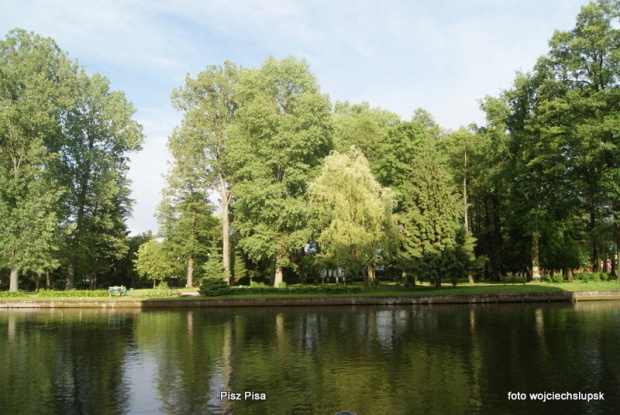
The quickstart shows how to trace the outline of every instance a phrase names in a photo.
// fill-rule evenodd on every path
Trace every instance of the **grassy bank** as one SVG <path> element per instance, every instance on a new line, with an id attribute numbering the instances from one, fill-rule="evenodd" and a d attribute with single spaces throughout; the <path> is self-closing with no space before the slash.
<path id="1" fill-rule="evenodd" d="M 620 282 L 616 281 L 574 281 L 559 283 L 528 283 L 524 284 L 496 283 L 487 283 L 465 284 L 455 286 L 445 283 L 440 290 L 428 284 L 423 284 L 413 287 L 401 287 L 394 285 L 384 285 L 370 291 L 353 294 L 345 294 L 333 295 L 339 297 L 392 296 L 418 296 L 441 295 L 457 295 L 529 293 L 546 292 L 576 292 L 599 291 L 620 291 Z M 291 295 L 291 297 L 303 298 L 324 297 L 326 295 L 307 294 L 303 295 Z M 258 295 L 252 295 L 252 298 L 276 298 L 282 296 L 277 294 Z M 248 295 L 236 295 L 232 294 L 221 298 L 249 298 Z"/>
<path id="2" fill-rule="evenodd" d="M 590 281 L 586 282 L 577 280 L 572 282 L 552 283 L 488 283 L 464 284 L 454 287 L 450 284 L 445 284 L 440 290 L 426 284 L 422 284 L 414 287 L 400 287 L 392 284 L 382 285 L 370 291 L 352 294 L 285 294 L 285 292 L 273 294 L 247 293 L 240 295 L 233 294 L 218 298 L 242 299 L 261 298 L 277 298 L 286 296 L 292 298 L 350 297 L 381 297 L 451 295 L 519 294 L 532 293 L 565 292 L 610 291 L 620 291 L 620 281 Z M 120 297 L 116 296 L 110 297 L 106 294 L 94 297 L 89 291 L 75 291 L 68 295 L 64 295 L 60 292 L 48 293 L 24 293 L 19 297 L 0 297 L 0 301 L 18 301 L 22 300 L 35 301 L 87 301 L 91 300 L 102 301 L 133 301 L 152 300 L 156 298 L 169 300 L 176 299 L 180 301 L 208 297 L 179 297 L 180 292 L 197 291 L 197 287 L 192 289 L 158 291 L 141 289 L 129 291 L 127 296 Z"/>

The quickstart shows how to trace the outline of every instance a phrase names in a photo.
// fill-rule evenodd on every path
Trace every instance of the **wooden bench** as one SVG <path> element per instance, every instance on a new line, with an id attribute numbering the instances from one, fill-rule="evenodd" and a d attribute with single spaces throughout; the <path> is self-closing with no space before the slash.
<path id="1" fill-rule="evenodd" d="M 114 287 L 110 287 L 108 288 L 108 292 L 110 297 L 114 295 L 116 295 L 120 296 L 127 295 L 127 290 L 125 287 L 121 287 L 115 286 Z"/>

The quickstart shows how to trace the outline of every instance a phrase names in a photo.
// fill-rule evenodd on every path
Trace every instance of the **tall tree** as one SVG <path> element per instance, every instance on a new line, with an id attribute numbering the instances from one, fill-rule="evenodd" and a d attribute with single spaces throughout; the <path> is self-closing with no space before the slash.
<path id="1" fill-rule="evenodd" d="M 566 154 L 566 159 L 574 163 L 573 180 L 579 187 L 579 196 L 586 204 L 585 208 L 589 217 L 589 227 L 592 265 L 595 270 L 602 271 L 606 266 L 605 256 L 609 242 L 604 236 L 607 222 L 614 223 L 616 238 L 620 235 L 618 212 L 620 208 L 620 189 L 617 180 L 620 176 L 620 158 L 618 109 L 620 105 L 620 16 L 620 0 L 599 0 L 582 7 L 573 30 L 564 32 L 557 31 L 549 42 L 551 50 L 538 66 L 552 75 L 553 81 L 546 84 L 541 92 L 544 96 L 539 117 L 542 133 L 549 139 L 561 142 Z M 616 252 L 620 241 L 615 240 Z"/>
<path id="2" fill-rule="evenodd" d="M 315 78 L 310 71 L 306 62 L 288 58 L 279 61 L 269 57 L 260 69 L 245 72 L 242 80 L 240 101 L 239 118 L 235 124 L 234 143 L 229 155 L 236 172 L 233 190 L 236 201 L 234 212 L 235 226 L 241 236 L 239 244 L 253 261 L 272 259 L 275 268 L 274 287 L 283 281 L 283 267 L 294 265 L 291 259 L 292 254 L 303 248 L 310 238 L 305 200 L 306 186 L 323 157 L 327 155 L 332 145 L 332 131 L 329 99 L 320 93 Z"/>
<path id="3" fill-rule="evenodd" d="M 122 92 L 109 90 L 109 81 L 98 73 L 90 77 L 81 71 L 74 93 L 74 106 L 67 112 L 63 127 L 64 135 L 61 148 L 62 177 L 69 191 L 64 201 L 65 213 L 65 228 L 68 234 L 67 245 L 68 265 L 66 289 L 73 289 L 79 264 L 83 266 L 81 274 L 89 274 L 92 283 L 98 271 L 92 266 L 102 267 L 101 271 L 109 271 L 109 259 L 114 258 L 120 259 L 127 249 L 125 220 L 131 211 L 131 200 L 129 196 L 129 183 L 126 177 L 128 169 L 128 153 L 138 151 L 143 139 L 142 128 L 132 117 L 135 111 Z"/>
<path id="4" fill-rule="evenodd" d="M 185 272 L 188 287 L 192 287 L 194 283 L 194 276 L 196 264 L 199 260 L 205 261 L 209 248 L 215 241 L 219 241 L 218 232 L 221 236 L 219 221 L 213 215 L 213 207 L 205 190 L 197 189 L 192 185 L 196 184 L 186 175 L 178 170 L 184 170 L 182 166 L 176 164 L 167 178 L 168 186 L 163 193 L 164 197 L 158 209 L 158 219 L 160 223 L 160 236 L 166 238 L 166 247 L 173 257 L 184 259 L 182 268 Z"/>
<path id="5" fill-rule="evenodd" d="M 52 40 L 19 30 L 12 30 L 0 44 L 0 262 L 10 269 L 9 290 L 18 291 L 19 271 L 41 267 L 59 245 L 54 231 L 59 219 L 58 204 L 64 192 L 60 183 L 54 176 L 54 166 L 58 155 L 49 151 L 50 143 L 61 139 L 60 122 L 63 112 L 69 105 L 68 84 L 75 70 L 74 66 Z"/>
<path id="6" fill-rule="evenodd" d="M 360 149 L 352 146 L 347 153 L 332 152 L 325 160 L 321 174 L 309 184 L 310 203 L 316 215 L 320 234 L 318 240 L 321 249 L 326 256 L 345 266 L 355 274 L 364 274 L 364 290 L 370 289 L 374 279 L 374 270 L 378 255 L 389 250 L 395 235 L 391 215 L 395 200 L 390 189 L 382 187 L 373 176 L 368 162 Z"/>
<path id="7" fill-rule="evenodd" d="M 395 127 L 400 123 L 400 118 L 397 114 L 378 108 L 371 108 L 367 101 L 360 104 L 352 104 L 348 102 L 337 102 L 334 106 L 334 148 L 340 152 L 347 152 L 353 146 L 359 147 L 373 167 L 375 162 L 380 156 L 380 150 L 383 143 L 386 139 L 390 130 Z"/>
<path id="8" fill-rule="evenodd" d="M 402 241 L 402 253 L 406 259 L 401 261 L 403 267 L 411 271 L 418 277 L 432 282 L 437 288 L 441 287 L 442 278 L 445 274 L 455 279 L 467 275 L 473 263 L 472 241 L 462 224 L 464 205 L 450 175 L 444 157 L 438 148 L 439 144 L 437 137 L 432 134 L 425 134 L 420 137 L 419 146 L 412 160 L 413 168 L 405 179 L 409 182 L 404 197 L 402 211 L 397 215 Z M 425 124 L 427 129 L 433 127 L 430 118 L 414 118 L 414 122 Z"/>
<path id="9" fill-rule="evenodd" d="M 222 66 L 209 66 L 194 79 L 188 76 L 184 87 L 176 89 L 172 95 L 173 105 L 184 114 L 182 125 L 171 136 L 168 144 L 176 164 L 184 167 L 175 171 L 179 181 L 193 181 L 195 189 L 203 192 L 214 191 L 218 194 L 222 211 L 222 255 L 224 268 L 230 277 L 231 256 L 230 247 L 230 214 L 232 173 L 225 160 L 229 136 L 229 131 L 234 119 L 238 105 L 238 87 L 241 69 L 228 61 Z"/>

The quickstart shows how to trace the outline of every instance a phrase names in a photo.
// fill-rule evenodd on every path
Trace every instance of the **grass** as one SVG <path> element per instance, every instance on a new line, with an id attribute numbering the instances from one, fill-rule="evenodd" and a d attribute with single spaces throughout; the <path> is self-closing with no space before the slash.
<path id="1" fill-rule="evenodd" d="M 427 284 L 422 283 L 414 287 L 401 287 L 391 283 L 383 283 L 377 288 L 371 291 L 353 294 L 336 294 L 332 295 L 320 294 L 308 294 L 286 295 L 287 298 L 347 297 L 366 296 L 412 296 L 482 294 L 528 293 L 541 292 L 557 292 L 566 291 L 570 292 L 593 291 L 620 291 L 620 281 L 585 281 L 576 280 L 571 282 L 551 283 L 546 282 L 534 283 L 491 283 L 461 284 L 454 287 L 448 283 L 443 284 L 442 289 L 437 289 Z M 27 293 L 22 297 L 17 298 L 9 297 L 5 299 L 12 301 L 34 300 L 61 301 L 136 301 L 160 299 L 165 300 L 175 299 L 181 301 L 200 299 L 206 297 L 178 297 L 175 293 L 183 291 L 195 291 L 197 288 L 178 290 L 172 290 L 165 296 L 151 296 L 153 290 L 145 289 L 140 289 L 129 291 L 127 296 L 120 297 L 116 296 L 112 297 L 107 296 L 99 297 L 60 297 L 56 296 L 52 297 L 40 296 L 36 293 Z M 275 294 L 263 294 L 249 295 L 229 295 L 217 298 L 245 299 L 256 298 L 279 298 L 283 295 Z"/>

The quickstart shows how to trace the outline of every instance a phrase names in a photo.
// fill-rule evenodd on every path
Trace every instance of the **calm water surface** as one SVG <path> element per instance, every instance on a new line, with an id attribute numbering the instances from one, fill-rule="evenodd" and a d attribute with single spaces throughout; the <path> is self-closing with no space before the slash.
<path id="1" fill-rule="evenodd" d="M 620 414 L 620 303 L 579 303 L 575 305 L 527 305 L 294 308 L 136 311 L 78 310 L 13 310 L 0 312 L 0 414 L 275 414 L 332 415 L 344 409 L 362 415 L 391 414 Z M 534 401 L 529 394 L 546 392 L 603 394 L 604 400 Z"/>

